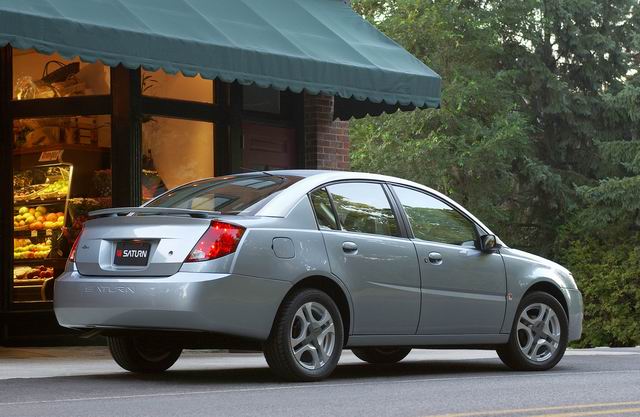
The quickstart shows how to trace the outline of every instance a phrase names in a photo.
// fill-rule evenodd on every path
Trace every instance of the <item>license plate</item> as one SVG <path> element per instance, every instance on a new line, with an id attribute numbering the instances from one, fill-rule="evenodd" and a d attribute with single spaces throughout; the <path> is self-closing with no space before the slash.
<path id="1" fill-rule="evenodd" d="M 126 242 L 117 242 L 114 261 L 114 265 L 129 266 L 146 266 L 148 262 L 150 249 L 150 245 L 148 242 L 126 241 Z"/>

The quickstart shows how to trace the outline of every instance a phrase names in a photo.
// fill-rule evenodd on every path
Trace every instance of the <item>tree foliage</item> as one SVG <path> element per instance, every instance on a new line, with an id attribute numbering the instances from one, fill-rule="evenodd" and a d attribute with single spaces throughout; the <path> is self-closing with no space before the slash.
<path id="1" fill-rule="evenodd" d="M 391 114 L 352 122 L 352 168 L 389 174 L 419 181 L 452 196 L 489 224 L 507 243 L 565 262 L 585 290 L 587 303 L 594 302 L 603 287 L 612 286 L 619 276 L 632 306 L 639 301 L 637 257 L 640 222 L 640 27 L 640 5 L 637 0 L 355 0 L 354 9 L 443 76 L 442 109 Z M 587 343 L 631 343 L 638 334 L 636 326 L 634 338 L 607 330 Z M 587 328 L 609 329 L 613 315 L 591 312 Z M 604 246 L 606 256 L 598 256 Z"/>

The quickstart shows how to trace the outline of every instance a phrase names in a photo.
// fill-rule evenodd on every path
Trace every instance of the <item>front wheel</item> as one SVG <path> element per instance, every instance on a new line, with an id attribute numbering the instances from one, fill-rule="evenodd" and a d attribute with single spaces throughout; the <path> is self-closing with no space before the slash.
<path id="1" fill-rule="evenodd" d="M 363 361 L 373 364 L 390 364 L 399 362 L 405 358 L 411 351 L 411 348 L 393 347 L 371 347 L 367 348 L 353 348 L 352 351 L 354 355 Z"/>
<path id="2" fill-rule="evenodd" d="M 290 296 L 282 305 L 275 320 L 271 333 L 264 347 L 264 354 L 268 364 L 277 375 L 287 380 L 294 381 L 317 381 L 327 377 L 331 374 L 337 365 L 341 354 L 343 343 L 343 326 L 340 313 L 334 301 L 324 292 L 314 289 L 304 289 Z"/>
<path id="3" fill-rule="evenodd" d="M 172 343 L 168 343 L 160 338 L 153 338 L 133 336 L 109 336 L 107 340 L 109 349 L 112 356 L 116 363 L 124 369 L 132 372 L 145 373 L 155 373 L 164 371 L 172 366 L 177 360 L 181 354 L 182 348 Z"/>
<path id="4" fill-rule="evenodd" d="M 533 292 L 523 298 L 517 311 L 508 343 L 498 348 L 497 352 L 501 360 L 509 367 L 516 370 L 529 370 L 538 371 L 551 369 L 562 359 L 568 343 L 568 320 L 565 312 L 558 300 L 549 294 L 542 292 Z"/>

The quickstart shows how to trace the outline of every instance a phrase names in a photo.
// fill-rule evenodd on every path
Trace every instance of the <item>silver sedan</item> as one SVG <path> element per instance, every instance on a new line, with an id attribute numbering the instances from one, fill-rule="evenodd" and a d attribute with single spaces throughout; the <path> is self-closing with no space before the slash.
<path id="1" fill-rule="evenodd" d="M 327 377 L 335 369 L 343 348 L 349 348 L 362 360 L 372 363 L 400 362 L 414 347 L 494 348 L 507 366 L 520 370 L 547 370 L 560 362 L 568 342 L 581 337 L 583 309 L 582 297 L 570 272 L 554 262 L 508 247 L 489 228 L 453 200 L 425 186 L 398 178 L 364 173 L 300 170 L 260 172 L 205 179 L 174 188 L 141 207 L 108 209 L 94 212 L 76 241 L 63 275 L 56 280 L 54 303 L 58 321 L 64 326 L 106 336 L 114 359 L 122 368 L 136 372 L 158 372 L 170 368 L 185 348 L 261 349 L 274 373 L 288 380 L 313 381 Z"/>

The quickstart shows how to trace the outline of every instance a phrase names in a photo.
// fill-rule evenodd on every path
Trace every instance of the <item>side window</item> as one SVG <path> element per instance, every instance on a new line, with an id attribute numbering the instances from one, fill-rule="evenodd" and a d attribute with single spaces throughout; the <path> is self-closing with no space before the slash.
<path id="1" fill-rule="evenodd" d="M 348 231 L 393 236 L 400 236 L 397 220 L 391 208 L 390 203 L 381 185 L 373 183 L 341 183 L 327 187 L 332 197 L 342 229 Z"/>
<path id="2" fill-rule="evenodd" d="M 317 221 L 320 230 L 338 230 L 336 219 L 330 202 L 329 196 L 326 189 L 322 188 L 315 191 L 310 194 L 311 201 L 313 206 Z"/>
<path id="3" fill-rule="evenodd" d="M 456 245 L 467 246 L 474 246 L 476 238 L 476 230 L 472 222 L 448 205 L 441 201 L 425 193 L 402 187 L 392 186 L 404 209 L 415 237 L 422 240 Z"/>

